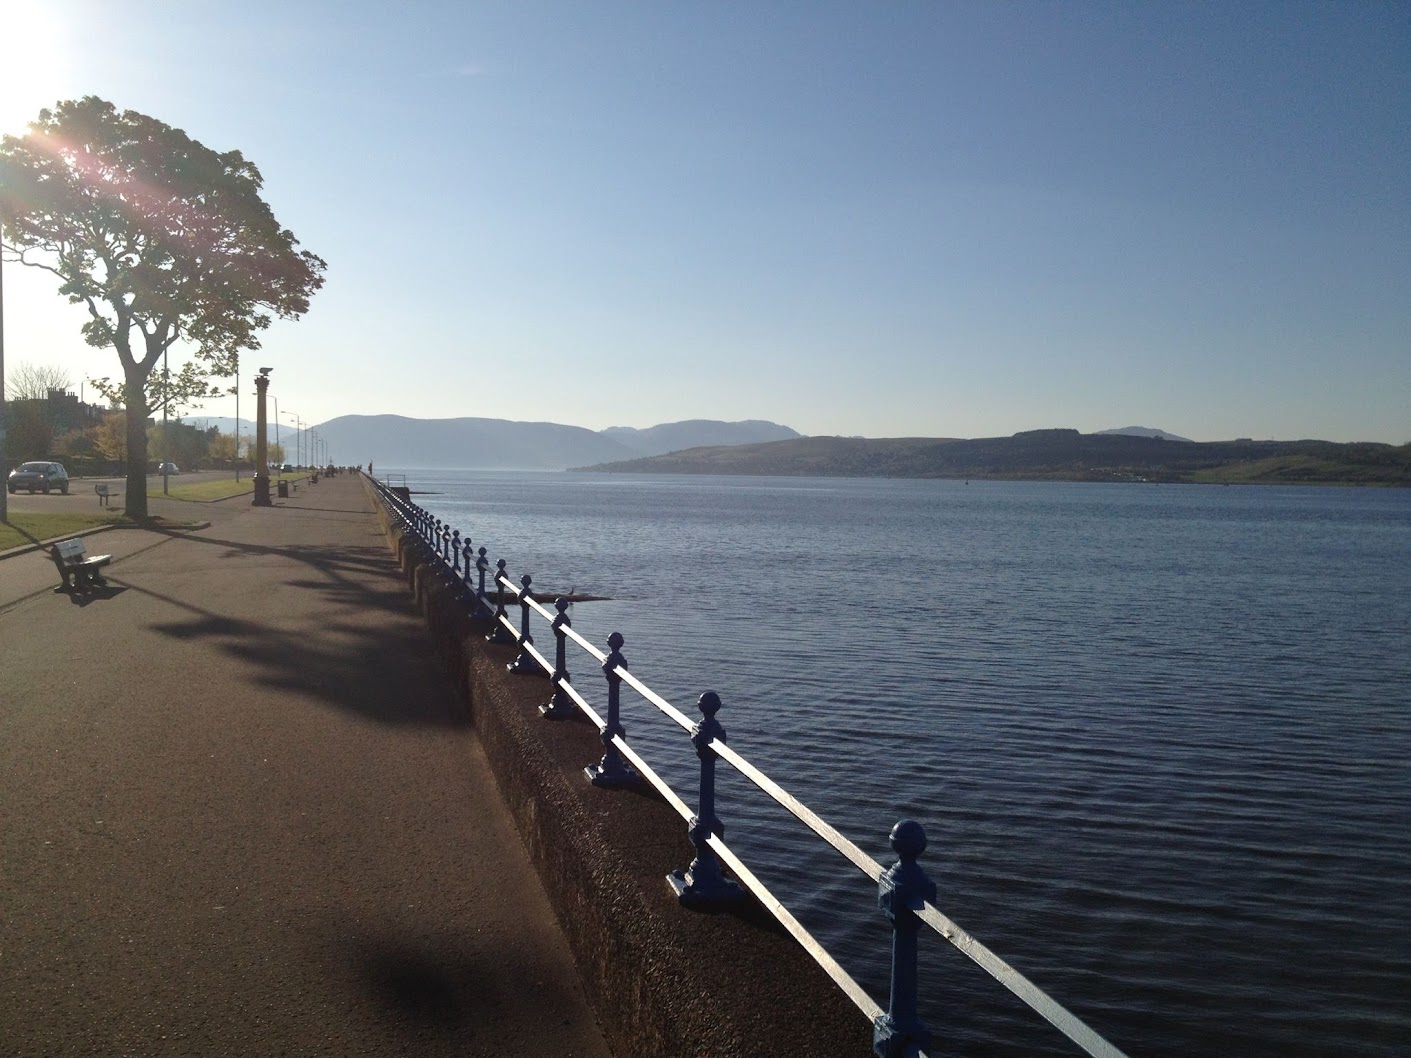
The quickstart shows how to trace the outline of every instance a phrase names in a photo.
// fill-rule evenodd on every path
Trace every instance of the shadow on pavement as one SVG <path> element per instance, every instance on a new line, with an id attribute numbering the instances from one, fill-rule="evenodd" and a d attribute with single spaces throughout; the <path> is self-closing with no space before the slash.
<path id="1" fill-rule="evenodd" d="M 182 641 L 213 640 L 221 651 L 256 667 L 255 680 L 269 687 L 301 694 L 383 724 L 458 727 L 470 723 L 464 707 L 452 692 L 441 693 L 441 668 L 422 627 L 410 619 L 405 589 L 389 568 L 386 548 L 288 545 L 275 547 L 193 535 L 191 542 L 224 549 L 224 555 L 272 556 L 304 563 L 313 576 L 278 581 L 295 604 L 313 605 L 307 628 L 236 618 L 183 599 L 128 582 L 125 587 L 190 614 L 188 619 L 152 624 L 152 630 Z M 279 600 L 270 603 L 285 622 L 299 617 Z M 331 601 L 338 607 L 331 613 L 324 604 Z"/>
<path id="2" fill-rule="evenodd" d="M 544 987 L 535 959 L 522 952 L 509 952 L 466 938 L 447 937 L 438 939 L 407 935 L 351 938 L 349 955 L 367 999 L 386 1020 L 411 1022 L 434 1035 L 451 1034 L 471 1053 L 476 1053 L 514 1020 L 524 995 L 535 995 L 545 1017 L 553 1017 L 558 998 Z"/>
<path id="3" fill-rule="evenodd" d="M 85 607 L 94 602 L 113 599 L 127 590 L 127 586 L 118 586 L 111 583 L 102 586 L 79 590 L 58 588 L 54 589 L 55 593 L 68 595 L 71 603 L 76 606 Z"/>

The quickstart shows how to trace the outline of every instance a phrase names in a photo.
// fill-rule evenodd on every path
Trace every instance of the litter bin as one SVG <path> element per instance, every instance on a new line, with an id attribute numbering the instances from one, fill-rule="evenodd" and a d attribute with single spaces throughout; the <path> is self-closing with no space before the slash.
<path id="1" fill-rule="evenodd" d="M 281 478 L 277 483 L 277 496 L 280 498 L 289 498 L 289 485 L 287 480 Z"/>

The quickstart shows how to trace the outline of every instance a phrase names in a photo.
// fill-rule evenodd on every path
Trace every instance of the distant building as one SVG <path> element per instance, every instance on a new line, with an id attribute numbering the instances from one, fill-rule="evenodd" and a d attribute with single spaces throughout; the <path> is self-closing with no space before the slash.
<path id="1" fill-rule="evenodd" d="M 28 411 L 58 434 L 97 425 L 111 409 L 80 401 L 79 396 L 62 389 L 50 389 L 45 397 L 9 400 L 5 403 L 12 416 L 17 412 Z"/>

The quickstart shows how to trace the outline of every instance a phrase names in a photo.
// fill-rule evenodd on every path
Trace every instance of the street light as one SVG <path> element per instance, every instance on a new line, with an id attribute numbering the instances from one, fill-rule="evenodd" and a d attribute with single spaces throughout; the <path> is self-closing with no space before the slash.
<path id="1" fill-rule="evenodd" d="M 236 399 L 235 406 L 236 411 L 234 428 L 235 438 L 235 466 L 236 482 L 240 483 L 240 427 L 239 404 L 239 358 L 237 352 L 234 357 L 235 377 L 234 395 Z"/>
<path id="2" fill-rule="evenodd" d="M 291 418 L 294 422 L 296 426 L 296 462 L 299 466 L 303 466 L 302 455 L 302 435 L 301 433 L 302 421 L 298 414 L 291 411 Z"/>
<path id="3" fill-rule="evenodd" d="M 163 410 L 162 459 L 161 466 L 163 482 L 163 495 L 169 495 L 169 474 L 170 450 L 168 412 L 169 404 L 169 374 L 167 354 L 167 350 L 163 349 Z"/>

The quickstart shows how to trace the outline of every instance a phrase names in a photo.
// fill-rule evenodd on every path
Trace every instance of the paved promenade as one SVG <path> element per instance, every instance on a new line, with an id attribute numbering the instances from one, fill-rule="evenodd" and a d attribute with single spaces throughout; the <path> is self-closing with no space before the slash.
<path id="1" fill-rule="evenodd" d="M 113 554 L 108 590 L 74 598 L 51 592 L 58 575 L 42 551 L 0 559 L 0 1055 L 608 1055 L 539 882 L 530 867 L 472 730 L 414 612 L 360 481 L 340 475 L 258 510 L 244 497 L 211 505 L 154 501 L 153 513 L 212 521 L 210 528 L 182 535 L 119 529 L 87 537 L 89 552 Z"/>

